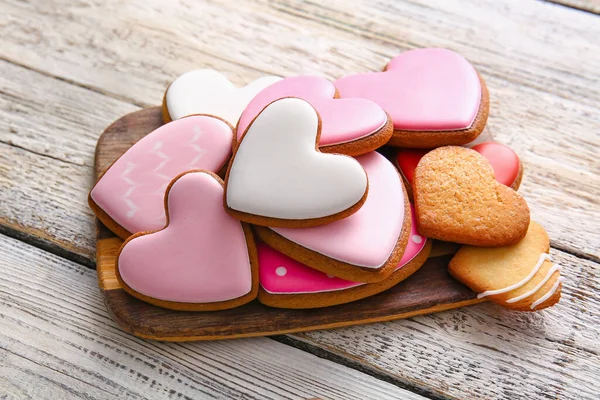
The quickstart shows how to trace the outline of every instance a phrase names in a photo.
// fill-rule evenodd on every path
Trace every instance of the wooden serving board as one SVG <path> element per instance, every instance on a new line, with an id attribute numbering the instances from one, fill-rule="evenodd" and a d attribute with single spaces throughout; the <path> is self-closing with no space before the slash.
<path id="1" fill-rule="evenodd" d="M 98 221 L 97 246 L 97 275 L 107 308 L 123 329 L 143 338 L 171 341 L 209 340 L 270 335 L 338 327 L 375 322 L 387 321 L 456 308 L 482 302 L 486 299 L 477 299 L 475 293 L 450 277 L 446 269 L 450 256 L 431 257 L 414 275 L 387 291 L 365 299 L 342 305 L 318 309 L 302 310 L 290 310 L 267 307 L 255 301 L 241 307 L 218 312 L 185 312 L 168 310 L 145 303 L 127 294 L 116 279 L 115 264 L 117 252 L 123 242 Z M 98 141 L 95 157 L 95 172 L 96 178 L 135 142 L 163 124 L 160 107 L 153 107 L 129 114 L 116 121 L 106 129 Z"/>

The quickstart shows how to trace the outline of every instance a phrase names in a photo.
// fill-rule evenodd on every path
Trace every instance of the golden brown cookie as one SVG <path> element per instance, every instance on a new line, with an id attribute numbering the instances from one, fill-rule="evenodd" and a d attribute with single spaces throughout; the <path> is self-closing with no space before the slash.
<path id="1" fill-rule="evenodd" d="M 528 205 L 518 193 L 496 181 L 492 167 L 488 161 L 476 151 L 462 147 L 448 146 L 436 149 L 426 154 L 419 163 L 415 172 L 413 188 L 419 232 L 428 237 L 453 242 L 481 246 L 502 246 L 512 244 L 523 238 L 529 225 L 530 217 Z"/>
<path id="2" fill-rule="evenodd" d="M 517 243 L 512 245 L 492 248 L 486 248 L 471 246 L 463 246 L 452 259 L 449 265 L 450 274 L 479 294 L 479 298 L 488 297 L 491 301 L 512 309 L 523 311 L 536 311 L 553 305 L 560 300 L 563 279 L 560 275 L 560 266 L 552 263 L 549 253 L 549 239 L 543 227 L 532 221 L 525 237 Z"/>

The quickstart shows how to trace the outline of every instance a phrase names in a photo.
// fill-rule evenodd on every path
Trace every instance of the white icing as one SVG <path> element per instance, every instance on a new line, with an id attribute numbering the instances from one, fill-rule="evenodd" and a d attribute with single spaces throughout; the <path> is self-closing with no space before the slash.
<path id="1" fill-rule="evenodd" d="M 494 295 L 505 293 L 519 288 L 523 286 L 529 282 L 535 275 L 539 270 L 543 264 L 545 260 L 550 260 L 550 255 L 546 253 L 542 253 L 539 258 L 535 266 L 528 276 L 527 276 L 522 280 L 514 284 L 507 287 L 501 289 L 493 290 L 486 291 L 478 295 L 477 298 L 481 298 L 489 296 Z"/>
<path id="2" fill-rule="evenodd" d="M 353 158 L 347 156 L 319 153 L 316 149 L 317 132 L 319 119 L 317 113 L 310 104 L 303 100 L 295 98 L 285 98 L 268 105 L 248 129 L 241 142 L 234 158 L 229 174 L 226 199 L 228 207 L 246 213 L 274 218 L 295 220 L 321 218 L 341 212 L 358 203 L 365 194 L 368 186 L 366 173 L 360 164 Z"/>
<path id="3" fill-rule="evenodd" d="M 560 271 L 561 269 L 560 265 L 553 265 L 549 270 L 548 272 L 542 281 L 531 290 L 521 295 L 507 300 L 506 302 L 509 303 L 513 303 L 519 301 L 528 297 L 532 295 L 538 291 L 552 276 L 556 271 Z"/>
<path id="4" fill-rule="evenodd" d="M 552 287 L 550 291 L 540 298 L 533 303 L 530 307 L 533 311 L 533 309 L 547 300 L 552 296 L 553 296 L 558 289 L 559 285 L 564 281 L 564 277 L 560 277 L 555 283 Z"/>
<path id="5" fill-rule="evenodd" d="M 173 121 L 188 115 L 197 114 L 206 114 L 216 116 L 225 120 L 235 127 L 241 114 L 251 100 L 260 91 L 283 78 L 272 76 L 262 77 L 241 88 L 237 88 L 222 74 L 212 69 L 200 69 L 185 73 L 177 78 L 169 87 L 166 93 L 166 103 L 169 114 Z"/>

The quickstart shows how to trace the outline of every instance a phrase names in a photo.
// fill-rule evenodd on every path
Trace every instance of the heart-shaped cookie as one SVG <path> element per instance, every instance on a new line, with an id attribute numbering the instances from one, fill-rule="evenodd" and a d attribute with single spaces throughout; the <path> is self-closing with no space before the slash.
<path id="1" fill-rule="evenodd" d="M 242 112 L 255 95 L 265 88 L 283 78 L 273 76 L 264 76 L 240 88 L 235 87 L 223 74 L 211 69 L 200 69 L 184 73 L 170 84 L 165 93 L 163 100 L 163 118 L 166 123 L 189 115 L 200 114 L 212 115 L 223 119 L 235 127 Z"/>
<path id="2" fill-rule="evenodd" d="M 462 147 L 448 146 L 435 149 L 423 156 L 416 169 L 413 188 L 419 232 L 428 237 L 447 241 L 480 246 L 500 246 L 512 244 L 523 238 L 527 231 L 530 220 L 529 209 L 524 199 L 513 190 L 495 181 L 493 168 L 487 160 L 476 151 Z"/>
<path id="3" fill-rule="evenodd" d="M 444 49 L 427 48 L 408 51 L 392 59 L 384 72 L 374 72 L 343 77 L 335 82 L 341 98 L 363 98 L 372 100 L 381 106 L 393 120 L 394 133 L 388 144 L 401 147 L 431 148 L 443 145 L 456 145 L 465 144 L 475 139 L 485 127 L 489 108 L 489 100 L 486 87 L 471 64 L 462 56 L 450 50 Z"/>
<path id="4" fill-rule="evenodd" d="M 363 206 L 353 215 L 326 225 L 304 229 L 292 228 L 256 228 L 257 235 L 270 246 L 310 267 L 351 281 L 366 282 L 378 282 L 388 277 L 395 269 L 406 247 L 411 225 L 410 206 L 405 196 L 402 182 L 394 166 L 383 156 L 375 151 L 356 158 L 367 173 L 369 184 L 369 193 Z"/>
<path id="5" fill-rule="evenodd" d="M 239 140 L 252 121 L 267 105 L 276 100 L 286 97 L 296 97 L 308 101 L 317 111 L 321 118 L 321 131 L 319 143 L 319 147 L 322 152 L 347 154 L 354 156 L 373 151 L 385 144 L 392 135 L 393 127 L 385 112 L 375 103 L 366 99 L 336 99 L 336 90 L 332 83 L 322 77 L 308 76 L 299 76 L 284 79 L 273 84 L 260 92 L 248 105 L 241 115 L 237 129 L 237 136 Z"/>
<path id="6" fill-rule="evenodd" d="M 412 224 L 410 239 L 402 257 L 396 265 L 393 273 L 383 281 L 368 284 L 346 280 L 318 271 L 290 258 L 262 243 L 258 245 L 258 252 L 260 283 L 258 299 L 263 304 L 276 307 L 293 308 L 308 308 L 325 307 L 357 300 L 373 295 L 388 289 L 410 276 L 420 268 L 426 260 L 430 252 L 431 241 L 424 237 L 420 236 L 416 230 L 416 224 Z"/>
<path id="7" fill-rule="evenodd" d="M 282 227 L 304 227 L 320 225 L 346 217 L 357 211 L 365 201 L 368 190 L 368 183 L 365 171 L 355 159 L 343 155 L 323 154 L 316 147 L 320 132 L 320 119 L 314 108 L 306 101 L 296 98 L 285 98 L 271 103 L 260 113 L 249 127 L 235 150 L 226 177 L 225 207 L 231 215 L 243 221 L 265 226 Z"/>
<path id="8" fill-rule="evenodd" d="M 484 248 L 472 246 L 463 246 L 452 259 L 449 265 L 449 272 L 457 279 L 479 294 L 479 298 L 485 297 L 508 308 L 524 311 L 530 311 L 539 310 L 554 305 L 560 298 L 563 279 L 560 275 L 561 269 L 559 265 L 553 265 L 549 253 L 549 239 L 546 232 L 539 224 L 531 221 L 526 235 L 522 240 L 513 245 L 494 248 Z"/>
<path id="9" fill-rule="evenodd" d="M 169 184 L 177 175 L 192 169 L 203 169 L 215 172 L 220 171 L 230 157 L 233 134 L 231 126 L 219 119 L 207 116 L 191 116 L 164 125 L 150 133 L 137 142 L 109 167 L 92 189 L 88 198 L 90 206 L 100 220 L 117 235 L 124 239 L 133 233 L 159 229 L 165 225 L 166 219 L 164 205 L 165 190 Z"/>
<path id="10" fill-rule="evenodd" d="M 523 168 L 518 155 L 510 147 L 500 143 L 494 142 L 484 142 L 476 145 L 471 148 L 484 156 L 490 163 L 494 171 L 495 177 L 498 182 L 515 190 L 518 190 L 522 178 Z M 400 148 L 396 154 L 396 164 L 405 182 L 410 197 L 412 198 L 412 187 L 415 170 L 421 158 L 431 150 L 421 149 Z"/>
<path id="11" fill-rule="evenodd" d="M 187 172 L 175 179 L 168 189 L 165 199 L 169 221 L 163 229 L 155 232 L 135 234 L 125 242 L 117 257 L 118 278 L 128 293 L 146 302 L 170 309 L 204 311 L 225 309 L 245 304 L 256 297 L 258 288 L 256 250 L 250 228 L 229 216 L 223 208 L 223 181 L 215 175 L 206 171 Z"/>

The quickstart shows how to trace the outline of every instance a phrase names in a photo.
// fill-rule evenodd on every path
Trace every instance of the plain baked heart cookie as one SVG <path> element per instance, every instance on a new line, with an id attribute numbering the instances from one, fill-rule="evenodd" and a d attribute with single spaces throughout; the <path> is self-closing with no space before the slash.
<path id="1" fill-rule="evenodd" d="M 494 171 L 495 177 L 498 182 L 515 190 L 519 188 L 523 173 L 523 166 L 517 154 L 509 146 L 495 142 L 483 142 L 470 147 L 485 157 L 490 163 Z M 397 151 L 395 158 L 396 164 L 403 178 L 410 197 L 412 198 L 412 188 L 414 177 L 414 173 L 421 158 L 431 150 L 419 149 L 402 148 Z"/>
<path id="2" fill-rule="evenodd" d="M 416 232 L 416 224 L 412 224 L 409 241 L 402 257 L 396 265 L 392 274 L 383 281 L 368 284 L 346 280 L 334 276 L 311 268 L 261 243 L 258 247 L 260 285 L 258 299 L 263 304 L 274 307 L 291 308 L 312 308 L 332 306 L 358 300 L 387 290 L 410 276 L 424 264 L 430 254 L 431 241 Z M 414 220 L 414 211 L 411 216 Z"/>
<path id="3" fill-rule="evenodd" d="M 110 166 L 99 179 L 90 192 L 88 200 L 90 206 L 100 221 L 121 238 L 125 239 L 133 233 L 163 228 L 166 222 L 164 199 L 166 188 L 175 177 L 188 170 L 202 169 L 217 173 L 222 170 L 230 157 L 233 134 L 231 126 L 222 120 L 208 116 L 191 116 L 163 125 L 138 141 Z"/>
<path id="4" fill-rule="evenodd" d="M 185 73 L 180 76 L 168 86 L 163 99 L 163 120 L 167 122 L 191 115 L 200 114 L 212 115 L 223 119 L 235 127 L 242 112 L 255 95 L 265 88 L 283 78 L 273 76 L 264 76 L 243 87 L 238 88 L 233 85 L 226 76 L 214 70 L 208 69 L 200 69 Z"/>
<path id="5" fill-rule="evenodd" d="M 410 206 L 398 173 L 392 164 L 383 156 L 375 151 L 356 158 L 368 175 L 369 191 L 366 201 L 358 211 L 349 217 L 321 226 L 309 228 L 276 228 L 256 227 L 256 234 L 271 247 L 305 265 L 332 275 L 352 281 L 363 282 L 376 282 L 384 280 L 393 273 L 410 240 L 409 235 L 411 227 Z"/>
<path id="6" fill-rule="evenodd" d="M 549 252 L 549 239 L 543 227 L 532 221 L 525 237 L 514 245 L 492 248 L 485 248 L 470 246 L 463 246 L 452 259 L 449 265 L 449 271 L 452 276 L 479 294 L 479 298 L 488 298 L 494 302 L 509 308 L 524 311 L 535 311 L 552 306 L 560 300 L 563 277 L 560 276 L 561 266 L 552 264 Z"/>
<path id="7" fill-rule="evenodd" d="M 365 171 L 355 159 L 343 155 L 323 154 L 316 148 L 320 132 L 320 118 L 314 108 L 306 101 L 296 98 L 285 98 L 271 103 L 259 114 L 249 127 L 236 148 L 226 176 L 225 207 L 231 215 L 243 221 L 263 226 L 282 227 L 307 227 L 325 224 L 351 215 L 361 207 L 367 197 L 368 183 Z"/>
<path id="8" fill-rule="evenodd" d="M 326 79 L 313 76 L 299 76 L 284 79 L 271 85 L 260 92 L 248 105 L 240 118 L 237 129 L 237 138 L 240 139 L 253 119 L 269 104 L 278 99 L 286 97 L 296 97 L 308 101 L 317 111 L 321 118 L 321 132 L 319 142 L 319 148 L 322 152 L 345 154 L 355 156 L 373 151 L 382 146 L 390 139 L 393 129 L 392 123 L 383 109 L 373 102 L 366 99 L 337 99 L 337 94 L 334 85 Z"/>
<path id="9" fill-rule="evenodd" d="M 191 171 L 183 174 L 174 180 L 170 186 L 165 197 L 168 221 L 164 228 L 156 232 L 136 234 L 127 240 L 121 248 L 117 257 L 117 277 L 128 293 L 146 302 L 163 307 L 177 310 L 198 311 L 220 310 L 239 306 L 255 299 L 258 289 L 256 249 L 250 228 L 229 216 L 222 207 L 223 183 L 219 177 L 207 171 Z"/>
<path id="10" fill-rule="evenodd" d="M 530 220 L 529 208 L 524 199 L 513 190 L 497 182 L 491 165 L 483 156 L 473 150 L 461 147 L 448 146 L 436 149 L 426 154 L 421 160 L 416 168 L 413 188 L 419 232 L 428 237 L 453 242 L 478 246 L 501 246 L 515 243 L 525 236 Z"/>
<path id="11" fill-rule="evenodd" d="M 432 148 L 444 145 L 462 145 L 472 141 L 484 130 L 489 110 L 489 96 L 485 84 L 471 64 L 462 56 L 450 50 L 433 48 L 427 48 L 407 51 L 392 59 L 383 72 L 373 72 L 348 76 L 338 79 L 335 83 L 341 98 L 364 98 L 377 102 L 388 114 L 394 123 L 394 133 L 388 144 L 400 147 L 423 148 Z"/>

